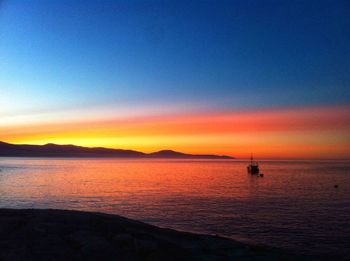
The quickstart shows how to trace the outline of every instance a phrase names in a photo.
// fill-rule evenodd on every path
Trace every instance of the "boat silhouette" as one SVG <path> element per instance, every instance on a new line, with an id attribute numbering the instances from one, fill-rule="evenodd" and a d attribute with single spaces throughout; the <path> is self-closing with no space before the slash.
<path id="1" fill-rule="evenodd" d="M 253 156 L 251 154 L 250 162 L 248 166 L 247 165 L 247 170 L 249 174 L 255 175 L 259 175 L 260 171 L 259 168 L 259 164 L 258 162 L 253 160 Z"/>

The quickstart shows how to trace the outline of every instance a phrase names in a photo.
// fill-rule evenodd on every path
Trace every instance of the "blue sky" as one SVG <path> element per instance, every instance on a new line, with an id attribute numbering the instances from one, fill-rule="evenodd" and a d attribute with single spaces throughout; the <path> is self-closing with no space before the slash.
<path id="1" fill-rule="evenodd" d="M 46 110 L 56 110 L 94 106 L 151 106 L 155 104 L 166 104 L 186 106 L 191 110 L 200 109 L 282 107 L 350 104 L 350 1 L 192 1 L 27 1 L 5 0 L 0 3 L 0 101 L 2 114 L 12 114 Z"/>

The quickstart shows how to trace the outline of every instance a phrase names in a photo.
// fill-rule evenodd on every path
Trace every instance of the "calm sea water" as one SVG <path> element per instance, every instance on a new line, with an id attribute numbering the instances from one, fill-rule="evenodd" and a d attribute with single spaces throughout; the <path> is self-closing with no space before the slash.
<path id="1" fill-rule="evenodd" d="M 105 159 L 62 159 L 0 158 L 0 207 L 21 208 L 59 208 L 105 212 L 122 215 L 163 227 L 169 227 L 182 230 L 222 235 L 255 243 L 284 248 L 308 254 L 328 254 L 344 257 L 350 254 L 350 161 L 261 161 L 264 178 L 257 178 L 246 173 L 246 161 L 195 160 L 127 160 Z M 335 189 L 334 184 L 340 185 Z"/>

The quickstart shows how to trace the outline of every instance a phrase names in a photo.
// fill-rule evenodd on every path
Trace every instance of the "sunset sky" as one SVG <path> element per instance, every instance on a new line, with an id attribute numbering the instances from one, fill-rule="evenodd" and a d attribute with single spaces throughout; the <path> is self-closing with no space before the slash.
<path id="1" fill-rule="evenodd" d="M 164 149 L 172 149 L 189 153 L 224 154 L 239 157 L 246 157 L 253 153 L 260 158 L 350 158 L 350 1 L 276 1 L 129 1 L 30 1 L 0 0 L 0 140 L 12 143 L 46 144 L 50 143 L 132 149 L 148 152 Z"/>

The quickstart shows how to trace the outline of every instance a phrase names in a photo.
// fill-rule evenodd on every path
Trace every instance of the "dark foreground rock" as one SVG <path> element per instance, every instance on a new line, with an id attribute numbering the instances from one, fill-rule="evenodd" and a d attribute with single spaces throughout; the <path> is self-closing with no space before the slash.
<path id="1" fill-rule="evenodd" d="M 302 260 L 307 258 L 298 256 L 292 256 L 278 250 L 251 246 L 225 238 L 181 232 L 169 229 L 164 229 L 118 216 L 105 214 L 63 210 L 46 210 L 30 209 L 26 210 L 0 209 L 0 260 L 128 260 Z"/>

